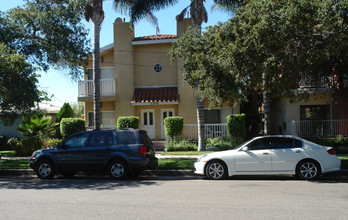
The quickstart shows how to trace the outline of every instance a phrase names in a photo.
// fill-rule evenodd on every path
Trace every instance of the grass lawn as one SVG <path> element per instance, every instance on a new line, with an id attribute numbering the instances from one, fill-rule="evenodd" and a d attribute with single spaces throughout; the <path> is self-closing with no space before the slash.
<path id="1" fill-rule="evenodd" d="M 28 166 L 29 160 L 27 159 L 6 159 L 2 159 L 2 166 L 1 164 L 0 169 L 30 169 L 29 164 Z"/>
<path id="2" fill-rule="evenodd" d="M 202 155 L 214 152 L 215 151 L 174 151 L 172 152 L 165 152 L 160 155 Z"/>
<path id="3" fill-rule="evenodd" d="M 14 157 L 15 155 L 15 151 L 0 151 L 1 156 L 6 157 Z"/>
<path id="4" fill-rule="evenodd" d="M 196 160 L 195 158 L 162 158 L 158 160 L 158 165 L 157 169 L 162 170 L 191 170 L 193 169 L 193 165 Z"/>
<path id="5" fill-rule="evenodd" d="M 341 169 L 348 169 L 348 156 L 340 156 L 338 157 L 341 161 Z"/>

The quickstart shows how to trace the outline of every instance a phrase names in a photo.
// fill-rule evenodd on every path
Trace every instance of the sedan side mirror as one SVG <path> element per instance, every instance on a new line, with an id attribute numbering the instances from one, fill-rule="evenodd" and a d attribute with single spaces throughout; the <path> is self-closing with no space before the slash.
<path id="1" fill-rule="evenodd" d="M 242 148 L 241 151 L 248 151 L 250 149 L 246 146 Z"/>

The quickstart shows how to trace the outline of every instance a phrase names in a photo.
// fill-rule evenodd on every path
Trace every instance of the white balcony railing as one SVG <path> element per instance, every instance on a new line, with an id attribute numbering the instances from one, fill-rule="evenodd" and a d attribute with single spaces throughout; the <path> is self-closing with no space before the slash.
<path id="1" fill-rule="evenodd" d="M 113 96 L 116 94 L 115 81 L 114 79 L 101 79 L 100 82 L 100 90 L 101 96 Z M 78 86 L 78 96 L 81 97 L 92 97 L 93 95 L 93 80 L 88 80 L 84 81 L 79 81 Z"/>
<path id="2" fill-rule="evenodd" d="M 332 88 L 333 86 L 333 77 L 331 76 L 325 76 L 319 77 L 321 78 L 317 80 L 313 80 L 310 76 L 309 78 L 306 74 L 300 74 L 299 87 L 302 88 L 327 88 L 325 89 Z"/>
<path id="3" fill-rule="evenodd" d="M 216 138 L 221 137 L 219 138 L 227 137 L 228 133 L 227 126 L 227 124 L 205 124 L 205 137 L 208 138 Z M 197 140 L 198 138 L 198 125 L 196 124 L 184 124 L 183 135 L 186 139 L 193 140 Z"/>
<path id="4" fill-rule="evenodd" d="M 338 135 L 348 136 L 348 120 L 320 120 L 312 121 L 304 120 L 302 121 L 292 121 L 291 128 L 292 126 L 292 134 L 295 135 L 302 137 L 335 137 Z"/>

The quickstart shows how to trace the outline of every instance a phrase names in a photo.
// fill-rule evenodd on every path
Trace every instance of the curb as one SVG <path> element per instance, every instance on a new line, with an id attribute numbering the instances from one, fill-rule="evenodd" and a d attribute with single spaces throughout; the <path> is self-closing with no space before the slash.
<path id="1" fill-rule="evenodd" d="M 177 176 L 181 176 L 186 177 L 190 176 L 191 177 L 196 176 L 193 171 L 194 170 L 145 170 L 139 175 L 144 176 L 172 176 L 170 177 Z M 0 176 L 36 176 L 35 172 L 33 170 L 29 169 L 0 169 Z"/>

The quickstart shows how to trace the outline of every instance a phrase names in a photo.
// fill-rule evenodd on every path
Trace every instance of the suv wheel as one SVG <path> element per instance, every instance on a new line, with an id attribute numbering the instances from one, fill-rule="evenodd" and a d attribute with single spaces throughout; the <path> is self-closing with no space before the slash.
<path id="1" fill-rule="evenodd" d="M 128 169 L 127 165 L 124 161 L 120 160 L 114 160 L 109 164 L 108 169 L 108 171 L 110 178 L 115 179 L 123 179 L 127 177 L 128 173 Z"/>
<path id="2" fill-rule="evenodd" d="M 53 163 L 47 160 L 42 160 L 44 161 L 40 161 L 37 165 L 35 171 L 37 175 L 40 179 L 52 179 L 55 174 L 55 169 Z"/>

